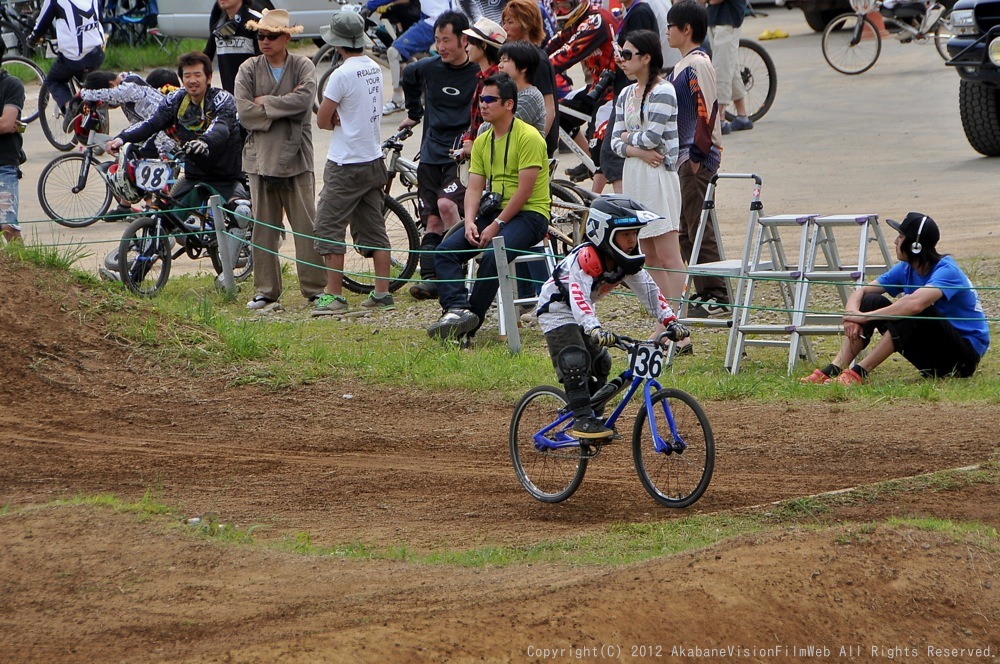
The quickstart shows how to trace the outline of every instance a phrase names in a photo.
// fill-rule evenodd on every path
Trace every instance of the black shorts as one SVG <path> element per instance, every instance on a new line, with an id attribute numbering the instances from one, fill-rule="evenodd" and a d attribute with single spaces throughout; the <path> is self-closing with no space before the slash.
<path id="1" fill-rule="evenodd" d="M 420 215 L 425 224 L 428 216 L 440 216 L 438 205 L 438 198 L 445 198 L 454 202 L 462 210 L 464 205 L 465 187 L 460 181 L 458 164 L 454 162 L 443 164 L 427 164 L 420 162 L 417 167 L 418 195 L 420 203 Z"/>

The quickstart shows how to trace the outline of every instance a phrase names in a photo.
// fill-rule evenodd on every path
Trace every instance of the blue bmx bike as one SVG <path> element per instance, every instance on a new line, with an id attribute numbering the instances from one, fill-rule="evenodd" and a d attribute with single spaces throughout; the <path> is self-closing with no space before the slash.
<path id="1" fill-rule="evenodd" d="M 661 387 L 657 380 L 664 367 L 664 340 L 640 341 L 620 336 L 616 347 L 628 353 L 629 367 L 594 394 L 592 402 L 595 412 L 599 414 L 624 391 L 624 395 L 604 422 L 611 429 L 636 395 L 643 399 L 632 428 L 632 452 L 635 469 L 645 489 L 658 504 L 673 508 L 689 507 L 701 497 L 710 483 L 714 466 L 714 436 L 706 414 L 694 397 L 678 389 Z M 568 499 L 581 484 L 589 462 L 600 454 L 606 445 L 621 438 L 593 439 L 580 439 L 569 433 L 574 421 L 565 392 L 557 387 L 539 386 L 528 391 L 515 406 L 511 422 L 509 441 L 511 458 L 518 480 L 533 497 L 542 502 L 555 503 Z"/>

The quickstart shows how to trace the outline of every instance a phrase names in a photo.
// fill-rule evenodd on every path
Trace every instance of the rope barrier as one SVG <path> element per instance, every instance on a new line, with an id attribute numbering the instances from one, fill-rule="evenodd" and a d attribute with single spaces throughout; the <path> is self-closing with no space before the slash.
<path id="1" fill-rule="evenodd" d="M 229 215 L 285 234 L 314 241 L 319 240 L 327 244 L 357 251 L 384 251 L 413 254 L 467 253 L 474 250 L 448 250 L 409 248 L 395 250 L 391 248 L 362 245 L 325 239 L 306 233 L 300 233 L 284 226 L 278 226 L 227 210 Z M 375 279 L 374 272 L 359 272 L 346 269 L 336 270 L 325 265 L 309 262 L 253 243 L 252 239 L 233 234 L 228 230 L 222 230 L 225 234 L 254 249 L 297 264 L 301 264 L 326 271 L 335 271 L 352 278 Z M 843 310 L 830 311 L 819 309 L 800 309 L 731 303 L 727 307 L 734 309 L 787 315 L 800 313 L 817 316 L 841 314 Z M 751 277 L 744 275 L 728 275 L 730 279 L 753 279 L 759 282 L 789 285 L 799 283 L 798 279 L 787 277 Z M 200 231 L 187 231 L 147 237 L 146 239 L 174 238 L 201 235 L 211 229 Z M 837 280 L 817 280 L 810 280 L 810 285 L 821 286 L 845 286 L 853 288 L 855 284 Z M 100 218 L 117 217 L 146 216 L 165 212 L 160 210 L 104 215 Z M 975 290 L 981 292 L 1000 291 L 1000 286 L 978 286 L 974 285 L 955 287 L 954 290 Z M 545 281 L 511 274 L 507 279 L 539 286 Z M 546 254 L 528 249 L 507 248 L 508 253 L 523 255 L 542 256 Z M 687 274 L 686 270 L 646 266 L 646 271 Z M 80 247 L 84 242 L 78 240 L 64 243 L 44 243 L 51 247 Z M 479 282 L 480 277 L 462 278 L 437 281 L 449 283 Z M 170 209 L 171 214 L 204 210 L 204 206 Z M 884 319 L 906 319 L 921 318 L 931 320 L 939 318 L 924 316 L 885 316 Z M 422 280 L 418 276 L 402 279 L 390 275 L 389 280 L 415 283 Z M 32 224 L 53 223 L 52 219 L 20 221 L 21 226 Z M 610 294 L 616 296 L 635 297 L 632 292 L 625 290 L 614 290 Z M 120 239 L 96 240 L 88 243 L 107 243 L 120 244 Z M 980 320 L 976 318 L 939 317 L 944 320 Z M 1000 322 L 1000 317 L 986 317 L 988 323 Z M 86 221 L 93 217 L 80 217 L 69 221 Z M 682 299 L 681 303 L 696 304 L 696 300 Z M 887 283 L 887 287 L 904 288 L 904 284 L 894 285 Z M 565 257 L 561 254 L 553 254 L 557 262 Z M 482 278 L 482 280 L 496 280 L 495 276 Z M 490 247 L 480 251 L 490 251 Z"/>

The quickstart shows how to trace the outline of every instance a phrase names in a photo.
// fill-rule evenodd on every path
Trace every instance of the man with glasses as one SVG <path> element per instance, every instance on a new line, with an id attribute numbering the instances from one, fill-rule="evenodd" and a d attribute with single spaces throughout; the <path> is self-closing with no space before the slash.
<path id="1" fill-rule="evenodd" d="M 287 10 L 265 10 L 260 20 L 250 21 L 246 27 L 255 32 L 262 54 L 247 60 L 239 67 L 234 90 L 240 121 L 247 134 L 243 150 L 243 167 L 249 179 L 255 224 L 252 239 L 254 296 L 246 305 L 251 310 L 276 311 L 281 309 L 282 279 L 278 251 L 286 215 L 293 234 L 300 292 L 309 301 L 323 294 L 326 278 L 312 238 L 316 214 L 313 145 L 311 130 L 312 104 L 315 97 L 315 68 L 310 59 L 287 51 L 293 34 L 303 32 L 302 25 L 291 25 Z"/>
<path id="2" fill-rule="evenodd" d="M 227 200 L 245 197 L 241 159 L 242 143 L 235 99 L 229 92 L 211 86 L 212 76 L 212 62 L 204 53 L 194 51 L 178 58 L 178 75 L 181 80 L 182 88 L 171 93 L 152 117 L 126 129 L 105 144 L 106 150 L 114 156 L 124 143 L 139 143 L 164 130 L 174 136 L 187 156 L 183 176 L 178 179 L 171 191 L 171 196 L 180 200 L 199 183 L 207 183 Z"/>
<path id="3" fill-rule="evenodd" d="M 506 243 L 507 255 L 499 260 L 510 260 L 532 248 L 543 239 L 547 231 L 550 211 L 549 172 L 545 140 L 535 128 L 515 117 L 518 90 L 515 82 L 505 74 L 498 74 L 485 80 L 479 102 L 483 118 L 492 127 L 479 135 L 473 144 L 469 180 L 464 202 L 465 212 L 464 233 L 455 233 L 441 243 L 435 261 L 438 278 L 439 301 L 444 312 L 440 319 L 428 328 L 428 335 L 441 339 L 457 339 L 473 335 L 481 326 L 498 290 L 496 257 L 491 247 L 492 239 L 500 234 Z M 464 264 L 479 252 L 483 252 L 471 295 L 464 284 Z"/>

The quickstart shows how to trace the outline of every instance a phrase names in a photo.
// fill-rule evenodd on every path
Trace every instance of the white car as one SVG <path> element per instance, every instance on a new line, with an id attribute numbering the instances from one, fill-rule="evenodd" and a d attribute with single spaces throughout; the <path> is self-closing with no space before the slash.
<path id="1" fill-rule="evenodd" d="M 208 39 L 209 35 L 209 17 L 216 0 L 159 0 L 158 26 L 162 33 L 171 37 Z M 289 11 L 291 23 L 303 25 L 305 31 L 296 37 L 302 38 L 319 37 L 320 26 L 328 25 L 334 13 L 340 11 L 342 3 L 337 0 L 279 0 L 273 4 Z"/>

